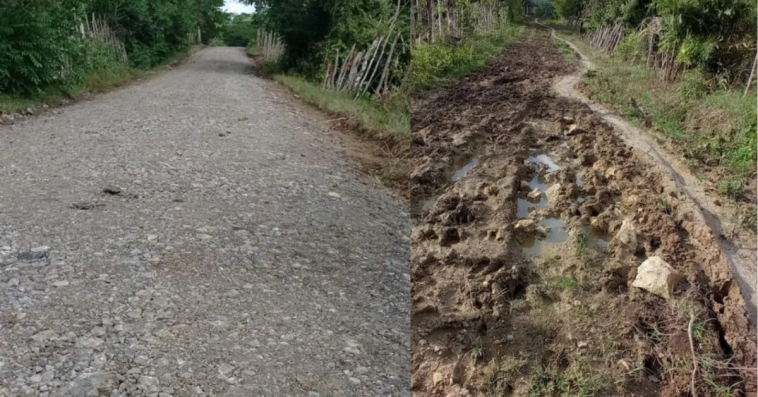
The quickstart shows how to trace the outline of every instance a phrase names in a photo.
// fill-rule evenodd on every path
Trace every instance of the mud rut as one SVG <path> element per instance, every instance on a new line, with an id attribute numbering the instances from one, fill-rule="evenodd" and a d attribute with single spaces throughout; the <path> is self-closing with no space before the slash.
<path id="1" fill-rule="evenodd" d="M 717 243 L 692 201 L 643 158 L 643 154 L 627 146 L 616 131 L 580 102 L 551 94 L 550 82 L 573 71 L 552 45 L 548 29 L 530 29 L 497 60 L 480 72 L 416 99 L 413 104 L 411 209 L 419 221 L 412 234 L 412 391 L 416 396 L 537 395 L 612 395 L 689 396 L 692 365 L 687 329 L 690 310 L 698 316 L 698 331 L 693 342 L 701 365 L 697 379 L 698 396 L 713 395 L 725 387 L 737 395 L 755 393 L 756 346 L 745 303 Z M 686 276 L 670 303 L 630 286 L 640 262 L 649 256 L 660 256 Z M 617 235 L 625 219 L 636 231 L 631 240 Z"/>

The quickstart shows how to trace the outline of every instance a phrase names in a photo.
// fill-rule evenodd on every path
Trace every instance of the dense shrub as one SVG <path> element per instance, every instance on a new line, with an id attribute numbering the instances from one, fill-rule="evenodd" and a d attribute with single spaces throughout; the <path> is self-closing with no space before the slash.
<path id="1" fill-rule="evenodd" d="M 323 71 L 325 58 L 334 56 L 338 51 L 344 55 L 354 44 L 357 49 L 367 49 L 374 39 L 387 32 L 389 20 L 395 13 L 398 2 L 394 0 L 315 0 L 306 2 L 299 0 L 245 0 L 250 4 L 255 4 L 260 13 L 266 28 L 281 35 L 286 45 L 286 53 L 282 64 L 286 69 L 314 80 L 320 79 Z M 409 43 L 410 25 L 409 0 L 401 0 L 400 5 L 401 9 L 394 33 L 402 32 L 405 44 Z M 401 54 L 401 64 L 395 66 L 403 71 L 410 60 L 410 52 L 406 51 Z"/>
<path id="2" fill-rule="evenodd" d="M 188 47 L 190 35 L 200 28 L 203 36 L 208 39 L 215 28 L 214 20 L 221 14 L 222 0 L 5 0 L 0 3 L 0 94 L 31 95 L 53 88 L 60 88 L 79 83 L 90 70 L 107 67 L 110 51 L 82 39 L 78 29 L 93 13 L 105 20 L 116 35 L 124 43 L 131 65 L 138 67 L 151 67 L 161 63 Z"/>

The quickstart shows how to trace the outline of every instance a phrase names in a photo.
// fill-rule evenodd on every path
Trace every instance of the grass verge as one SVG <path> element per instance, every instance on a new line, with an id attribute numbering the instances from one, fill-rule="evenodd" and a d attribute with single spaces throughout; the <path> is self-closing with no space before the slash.
<path id="1" fill-rule="evenodd" d="M 522 35 L 525 26 L 513 24 L 505 28 L 482 35 L 473 36 L 457 43 L 425 44 L 414 47 L 411 62 L 411 92 L 416 93 L 434 88 L 447 82 L 452 81 L 480 69 L 499 55 L 513 38 Z"/>
<path id="2" fill-rule="evenodd" d="M 30 97 L 23 97 L 0 94 L 0 113 L 12 113 L 21 112 L 27 109 L 37 109 L 45 105 L 52 106 L 59 106 L 67 104 L 88 93 L 95 94 L 107 92 L 127 85 L 135 81 L 146 78 L 179 64 L 201 48 L 201 46 L 193 46 L 187 51 L 177 54 L 158 66 L 149 70 L 135 68 L 124 64 L 112 63 L 105 67 L 93 70 L 86 75 L 81 83 L 64 89 L 51 89 Z"/>
<path id="3" fill-rule="evenodd" d="M 595 68 L 584 75 L 578 87 L 592 100 L 614 109 L 634 123 L 654 131 L 656 137 L 684 159 L 694 174 L 709 180 L 722 195 L 739 202 L 755 204 L 756 154 L 756 108 L 758 104 L 755 94 L 743 96 L 743 88 L 739 87 L 732 89 L 717 87 L 715 83 L 706 79 L 696 70 L 685 71 L 675 82 L 667 82 L 657 76 L 655 71 L 638 62 L 629 61 L 620 56 L 608 56 L 594 49 L 564 26 L 553 23 L 552 27 L 564 38 L 570 41 L 591 60 Z"/>

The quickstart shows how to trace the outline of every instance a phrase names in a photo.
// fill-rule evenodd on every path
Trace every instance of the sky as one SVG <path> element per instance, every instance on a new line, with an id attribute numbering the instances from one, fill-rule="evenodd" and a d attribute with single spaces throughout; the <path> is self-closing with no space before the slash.
<path id="1" fill-rule="evenodd" d="M 234 13 L 252 13 L 255 7 L 242 4 L 237 0 L 225 0 L 225 4 L 223 9 L 227 12 Z"/>

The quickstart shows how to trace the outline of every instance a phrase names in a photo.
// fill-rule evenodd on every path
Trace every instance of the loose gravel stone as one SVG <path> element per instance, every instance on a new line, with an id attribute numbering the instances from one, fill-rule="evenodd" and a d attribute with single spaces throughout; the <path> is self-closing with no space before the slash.
<path id="1" fill-rule="evenodd" d="M 240 396 L 408 396 L 410 387 L 409 236 L 411 225 L 407 207 L 390 192 L 374 184 L 345 153 L 339 133 L 325 129 L 324 117 L 297 103 L 275 83 L 255 77 L 243 49 L 211 48 L 199 52 L 183 65 L 148 81 L 0 127 L 0 375 L 0 396 Z"/>

